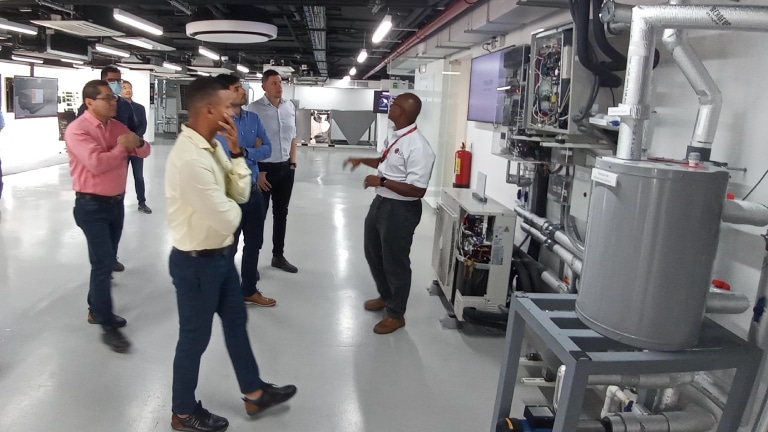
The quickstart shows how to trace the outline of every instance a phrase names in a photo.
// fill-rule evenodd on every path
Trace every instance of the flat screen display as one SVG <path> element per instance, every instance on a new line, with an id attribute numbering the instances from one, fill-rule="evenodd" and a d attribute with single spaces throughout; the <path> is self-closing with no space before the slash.
<path id="1" fill-rule="evenodd" d="M 503 62 L 503 51 L 498 51 L 472 59 L 470 78 L 470 88 L 468 114 L 468 120 L 474 121 L 500 124 L 502 121 L 504 92 L 496 90 L 506 82 L 506 72 Z"/>
<path id="2" fill-rule="evenodd" d="M 14 106 L 14 114 L 16 119 L 20 119 L 46 117 L 57 117 L 58 87 L 58 80 L 54 78 L 24 77 L 15 76 L 13 88 Z"/>
<path id="3" fill-rule="evenodd" d="M 385 114 L 388 113 L 390 100 L 390 95 L 388 91 L 380 91 L 374 91 L 373 112 L 377 113 L 381 113 Z"/>

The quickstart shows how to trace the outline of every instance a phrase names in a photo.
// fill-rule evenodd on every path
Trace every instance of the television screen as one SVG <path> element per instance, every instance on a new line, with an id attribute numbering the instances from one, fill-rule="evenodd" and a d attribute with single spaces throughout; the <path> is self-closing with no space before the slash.
<path id="1" fill-rule="evenodd" d="M 390 100 L 390 95 L 388 91 L 382 91 L 374 91 L 373 112 L 378 113 L 388 113 Z"/>
<path id="2" fill-rule="evenodd" d="M 471 65 L 468 120 L 500 124 L 502 120 L 504 93 L 496 89 L 503 86 L 506 80 L 506 73 L 503 62 L 503 51 L 498 51 L 472 59 Z"/>
<path id="3" fill-rule="evenodd" d="M 21 77 L 17 76 L 14 79 L 14 113 L 16 119 L 34 118 L 43 117 L 57 117 L 58 90 L 58 82 L 56 78 Z"/>

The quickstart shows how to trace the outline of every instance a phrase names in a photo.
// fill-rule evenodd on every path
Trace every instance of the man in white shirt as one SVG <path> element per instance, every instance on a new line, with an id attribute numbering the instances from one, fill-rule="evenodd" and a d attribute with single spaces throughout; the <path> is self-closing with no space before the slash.
<path id="1" fill-rule="evenodd" d="M 247 110 L 257 113 L 266 130 L 273 147 L 271 156 L 258 163 L 259 173 L 257 184 L 262 191 L 266 203 L 265 218 L 271 198 L 273 205 L 273 256 L 271 265 L 290 273 L 295 273 L 299 270 L 285 258 L 284 253 L 288 208 L 294 183 L 296 164 L 296 131 L 295 108 L 292 102 L 283 98 L 282 79 L 276 70 L 269 70 L 263 73 L 262 86 L 266 96 L 248 105 Z"/>
<path id="2" fill-rule="evenodd" d="M 365 254 L 380 297 L 366 301 L 364 306 L 366 310 L 375 311 L 386 309 L 386 317 L 373 327 L 376 334 L 389 334 L 406 325 L 404 317 L 411 284 L 410 251 L 415 230 L 420 221 L 422 210 L 421 198 L 426 194 L 435 159 L 435 154 L 426 139 L 417 128 L 416 121 L 421 109 L 421 100 L 413 93 L 403 93 L 391 102 L 388 117 L 394 124 L 394 130 L 390 129 L 385 152 L 379 158 L 349 158 L 343 165 L 352 164 L 352 171 L 361 164 L 377 169 L 379 173 L 365 177 L 364 188 L 375 187 L 377 195 L 372 203 L 365 221 L 364 244 Z"/>
<path id="3" fill-rule="evenodd" d="M 247 316 L 234 259 L 229 250 L 233 242 L 233 234 L 240 223 L 241 211 L 239 204 L 249 200 L 251 189 L 251 173 L 244 160 L 236 128 L 230 112 L 231 93 L 228 87 L 217 78 L 207 77 L 193 81 L 186 92 L 190 123 L 184 125 L 168 158 L 165 181 L 169 225 L 173 244 L 169 266 L 176 292 L 180 328 L 173 368 L 172 429 L 196 432 L 222 432 L 228 427 L 228 420 L 205 410 L 195 397 L 201 357 L 210 340 L 214 313 L 218 313 L 221 319 L 226 343 L 248 414 L 255 415 L 270 407 L 286 401 L 296 393 L 296 386 L 277 387 L 262 381 L 250 344 L 246 328 Z M 219 130 L 226 140 L 231 160 L 214 138 Z"/>

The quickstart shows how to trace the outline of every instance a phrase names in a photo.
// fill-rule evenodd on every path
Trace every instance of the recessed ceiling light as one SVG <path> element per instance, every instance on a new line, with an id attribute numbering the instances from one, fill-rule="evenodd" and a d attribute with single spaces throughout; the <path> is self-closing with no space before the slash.
<path id="1" fill-rule="evenodd" d="M 103 44 L 98 43 L 94 45 L 97 51 L 121 57 L 129 57 L 131 53 Z"/>

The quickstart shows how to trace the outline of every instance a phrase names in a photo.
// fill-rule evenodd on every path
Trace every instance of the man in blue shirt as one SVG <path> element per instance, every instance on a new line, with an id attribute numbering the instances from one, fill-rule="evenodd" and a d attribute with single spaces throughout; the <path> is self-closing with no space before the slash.
<path id="1" fill-rule="evenodd" d="M 132 85 L 128 80 L 123 80 L 121 97 L 130 103 L 134 113 L 134 117 L 136 124 L 136 130 L 134 131 L 142 141 L 147 129 L 147 122 L 146 111 L 143 105 L 132 100 L 133 94 Z M 129 162 L 132 168 L 138 203 L 138 210 L 143 213 L 147 214 L 151 214 L 152 210 L 146 205 L 145 184 L 143 173 L 143 167 L 144 159 L 137 156 L 129 155 Z"/>
<path id="2" fill-rule="evenodd" d="M 241 223 L 234 235 L 234 243 L 231 250 L 232 258 L 237 253 L 240 235 L 242 231 L 244 243 L 241 265 L 242 292 L 246 303 L 264 307 L 271 307 L 277 303 L 274 299 L 263 296 L 257 288 L 257 283 L 260 277 L 258 270 L 259 253 L 263 243 L 263 234 L 266 205 L 260 189 L 257 184 L 259 173 L 258 162 L 270 157 L 272 150 L 272 144 L 257 114 L 241 109 L 247 102 L 247 96 L 238 77 L 233 75 L 222 74 L 217 76 L 233 93 L 233 100 L 231 106 L 233 118 L 246 162 L 252 173 L 252 187 L 250 199 L 247 203 L 241 205 L 242 215 Z M 228 155 L 229 151 L 223 138 L 217 137 Z"/>

